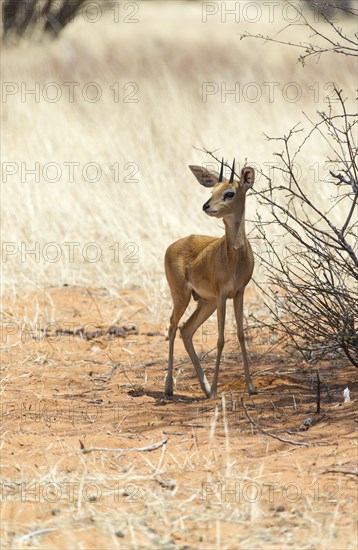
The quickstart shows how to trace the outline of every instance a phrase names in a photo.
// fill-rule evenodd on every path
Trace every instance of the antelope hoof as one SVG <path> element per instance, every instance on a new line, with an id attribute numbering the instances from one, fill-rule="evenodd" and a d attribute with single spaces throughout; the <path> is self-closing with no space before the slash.
<path id="1" fill-rule="evenodd" d="M 211 389 L 210 394 L 210 398 L 212 399 L 216 399 L 217 397 L 217 387 L 215 386 L 214 388 L 214 385 Z"/>
<path id="2" fill-rule="evenodd" d="M 173 381 L 167 379 L 165 384 L 165 388 L 164 395 L 167 397 L 172 397 L 173 395 Z"/>
<path id="3" fill-rule="evenodd" d="M 255 388 L 255 387 L 251 385 L 251 386 L 248 387 L 248 391 L 250 395 L 254 395 L 258 394 L 258 392 Z"/>

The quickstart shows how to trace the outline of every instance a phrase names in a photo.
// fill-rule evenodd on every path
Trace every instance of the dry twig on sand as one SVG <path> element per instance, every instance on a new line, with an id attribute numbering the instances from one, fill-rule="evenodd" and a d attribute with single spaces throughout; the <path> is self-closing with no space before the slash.
<path id="1" fill-rule="evenodd" d="M 244 399 L 242 395 L 241 400 L 241 401 L 245 414 L 252 425 L 255 427 L 261 432 L 269 436 L 282 442 L 300 446 L 312 446 L 316 445 L 312 443 L 300 442 L 289 439 L 286 439 L 274 434 L 273 434 L 262 428 L 254 421 L 248 412 L 246 407 L 244 403 Z"/>
<path id="2" fill-rule="evenodd" d="M 319 473 L 319 475 L 330 473 L 338 473 L 346 475 L 352 475 L 358 477 L 358 469 L 357 469 L 354 471 L 345 470 L 339 469 L 328 469 L 324 471 Z"/>
<path id="3" fill-rule="evenodd" d="M 164 445 L 168 442 L 169 438 L 164 439 L 151 445 L 146 446 L 137 448 L 117 448 L 97 447 L 93 447 L 85 448 L 82 442 L 80 440 L 81 449 L 81 453 L 85 454 L 96 451 L 111 452 L 119 453 L 120 452 L 150 452 L 156 450 Z"/>

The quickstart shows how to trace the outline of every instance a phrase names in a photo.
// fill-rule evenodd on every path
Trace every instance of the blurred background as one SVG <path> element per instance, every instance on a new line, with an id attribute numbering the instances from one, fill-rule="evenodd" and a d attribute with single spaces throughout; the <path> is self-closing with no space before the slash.
<path id="1" fill-rule="evenodd" d="M 356 19 L 350 15 L 351 3 L 345 1 L 346 13 L 322 2 L 199 2 L 195 1 L 129 2 L 47 2 L 3 2 L 2 23 L 2 258 L 4 288 L 15 293 L 21 289 L 70 284 L 104 287 L 116 292 L 124 288 L 140 288 L 152 297 L 153 312 L 160 314 L 162 301 L 168 297 L 163 266 L 164 249 L 173 241 L 190 233 L 223 235 L 223 222 L 205 217 L 201 208 L 211 192 L 197 184 L 187 164 L 216 164 L 200 149 L 207 148 L 231 162 L 236 157 L 238 169 L 246 162 L 257 167 L 256 190 L 266 183 L 259 171 L 270 172 L 283 145 L 265 138 L 284 136 L 298 123 L 307 132 L 320 111 L 328 109 L 335 83 L 347 98 L 347 108 L 355 109 L 356 71 L 355 58 L 330 52 L 298 61 L 305 48 L 287 46 L 287 41 L 300 45 L 321 40 L 307 25 L 307 21 L 326 34 L 331 33 L 330 19 L 354 36 Z M 327 205 L 330 200 L 329 191 L 321 182 L 331 167 L 326 163 L 327 145 L 323 137 L 310 144 L 296 159 L 301 185 Z M 247 232 L 255 243 L 255 214 L 265 215 L 252 192 L 247 198 Z M 252 37 L 241 37 L 246 34 L 274 37 L 279 43 Z M 256 274 L 261 269 L 258 253 Z"/>

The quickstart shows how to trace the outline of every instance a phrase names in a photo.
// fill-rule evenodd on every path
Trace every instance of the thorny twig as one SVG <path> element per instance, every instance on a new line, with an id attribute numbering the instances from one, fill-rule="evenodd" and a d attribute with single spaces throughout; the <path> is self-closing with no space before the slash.
<path id="1" fill-rule="evenodd" d="M 348 36 L 336 22 L 328 17 L 323 11 L 320 15 L 330 28 L 331 33 L 310 22 L 310 18 L 306 17 L 302 8 L 298 8 L 298 4 L 287 2 L 287 4 L 297 11 L 299 18 L 298 22 L 288 24 L 277 32 L 274 36 L 271 36 L 246 32 L 240 35 L 240 39 L 251 38 L 264 40 L 266 44 L 268 42 L 294 47 L 305 52 L 298 57 L 298 61 L 304 66 L 307 58 L 311 57 L 315 57 L 319 60 L 322 54 L 337 54 L 349 57 L 358 57 L 358 47 L 357 34 L 352 37 Z M 297 27 L 305 27 L 310 31 L 309 41 L 301 42 L 293 41 L 283 38 L 281 39 L 277 37 L 286 30 L 291 31 Z M 357 10 L 350 10 L 337 3 L 333 6 L 340 14 L 344 13 L 356 18 L 358 14 Z M 329 6 L 329 1 L 325 3 Z M 313 41 L 314 37 L 315 43 Z"/>
<path id="2" fill-rule="evenodd" d="M 283 138 L 266 138 L 284 144 L 284 152 L 279 154 L 280 162 L 276 168 L 277 180 L 261 172 L 267 183 L 266 188 L 253 191 L 269 216 L 264 220 L 259 213 L 256 220 L 256 257 L 267 275 L 265 284 L 253 279 L 264 297 L 271 321 L 261 321 L 253 317 L 260 324 L 290 338 L 287 350 L 299 352 L 306 362 L 313 363 L 325 357 L 341 357 L 343 353 L 354 366 L 358 366 L 358 331 L 355 323 L 358 318 L 358 218 L 354 215 L 358 202 L 358 186 L 357 145 L 353 128 L 358 122 L 355 115 L 347 112 L 342 91 L 335 87 L 338 114 L 333 114 L 330 104 L 328 113 L 319 113 L 318 122 L 310 121 L 312 127 L 292 153 L 291 148 L 291 139 L 300 129 L 296 126 Z M 331 168 L 333 163 L 337 168 L 326 170 L 328 176 L 315 182 L 325 186 L 332 185 L 335 194 L 328 209 L 325 213 L 316 192 L 311 195 L 301 183 L 296 173 L 294 164 L 298 153 L 303 154 L 317 132 L 324 138 L 334 155 L 334 161 L 329 156 L 327 162 Z M 219 158 L 213 150 L 201 149 L 219 163 Z M 272 233 L 278 237 L 278 242 L 272 241 Z"/>

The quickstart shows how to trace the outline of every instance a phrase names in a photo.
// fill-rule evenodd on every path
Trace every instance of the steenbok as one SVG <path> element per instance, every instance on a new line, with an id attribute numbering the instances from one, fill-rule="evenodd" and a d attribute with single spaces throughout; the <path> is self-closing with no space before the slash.
<path id="1" fill-rule="evenodd" d="M 252 167 L 244 167 L 241 172 L 240 180 L 235 180 L 235 160 L 234 160 L 229 181 L 223 177 L 224 163 L 222 160 L 220 174 L 198 166 L 188 166 L 201 185 L 212 188 L 212 196 L 203 206 L 204 212 L 210 216 L 223 219 L 225 226 L 225 235 L 220 238 L 198 235 L 190 235 L 175 242 L 168 247 L 165 256 L 165 270 L 173 301 L 173 310 L 170 321 L 169 336 L 169 358 L 168 371 L 165 384 L 165 395 L 173 396 L 173 360 L 174 342 L 178 325 L 192 297 L 197 301 L 197 308 L 180 329 L 185 347 L 194 366 L 202 389 L 207 397 L 215 398 L 217 394 L 217 387 L 221 355 L 224 344 L 224 331 L 227 299 L 233 299 L 237 329 L 237 334 L 241 349 L 247 388 L 250 394 L 257 393 L 251 381 L 245 344 L 243 325 L 243 301 L 245 288 L 251 278 L 254 266 L 254 256 L 245 232 L 245 202 L 247 190 L 253 186 L 256 173 Z M 194 348 L 192 339 L 195 332 L 215 310 L 217 310 L 218 332 L 216 365 L 212 387 L 210 387 Z"/>

